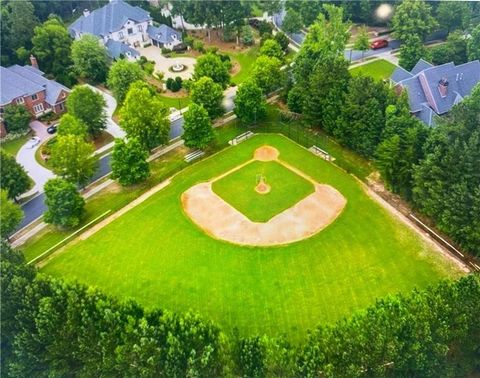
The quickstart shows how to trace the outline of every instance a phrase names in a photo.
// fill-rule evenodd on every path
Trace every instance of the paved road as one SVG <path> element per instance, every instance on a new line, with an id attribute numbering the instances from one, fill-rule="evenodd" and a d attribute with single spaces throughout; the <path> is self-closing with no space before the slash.
<path id="1" fill-rule="evenodd" d="M 364 58 L 375 56 L 384 55 L 394 49 L 398 49 L 400 46 L 400 41 L 396 40 L 389 40 L 389 46 L 385 48 L 374 50 L 368 49 L 363 55 Z M 352 61 L 357 61 L 362 59 L 362 52 L 357 50 L 349 49 L 345 49 L 344 55 L 347 60 Z M 306 37 L 306 33 L 301 32 L 300 33 L 288 34 L 289 36 L 296 44 L 301 45 Z M 281 29 L 282 23 L 286 13 L 284 9 L 283 11 L 273 16 L 275 24 Z"/>
<path id="2" fill-rule="evenodd" d="M 18 230 L 26 226 L 41 216 L 46 210 L 44 193 L 43 192 L 21 206 L 24 213 L 24 217 L 21 223 L 17 229 Z M 111 168 L 110 163 L 111 159 L 111 155 L 109 154 L 100 158 L 98 168 L 94 176 L 92 177 L 91 182 L 95 181 L 111 172 Z M 183 126 L 184 120 L 182 115 L 178 115 L 173 119 L 171 120 L 170 139 L 171 140 L 178 138 L 183 134 Z M 236 91 L 236 87 L 230 87 L 225 92 L 225 98 L 223 103 L 227 112 L 233 110 L 234 105 L 233 101 Z"/>

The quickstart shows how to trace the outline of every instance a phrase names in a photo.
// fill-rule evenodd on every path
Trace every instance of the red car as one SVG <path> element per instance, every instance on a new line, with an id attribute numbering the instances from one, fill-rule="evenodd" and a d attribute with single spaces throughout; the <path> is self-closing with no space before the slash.
<path id="1" fill-rule="evenodd" d="M 379 39 L 381 40 L 376 40 L 371 43 L 370 47 L 373 51 L 374 50 L 386 47 L 388 46 L 388 41 L 384 39 Z"/>

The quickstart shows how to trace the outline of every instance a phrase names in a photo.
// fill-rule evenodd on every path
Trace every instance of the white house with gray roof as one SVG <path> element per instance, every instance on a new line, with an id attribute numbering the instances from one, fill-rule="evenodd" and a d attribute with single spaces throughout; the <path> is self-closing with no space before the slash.
<path id="1" fill-rule="evenodd" d="M 395 70 L 390 78 L 391 82 L 397 90 L 406 90 L 408 95 L 410 111 L 427 125 L 434 126 L 436 116 L 440 116 L 449 112 L 454 105 L 462 101 L 465 97 L 470 95 L 472 90 L 480 81 L 480 61 L 477 60 L 463 64 L 456 65 L 452 62 L 435 66 L 421 58 L 410 72 L 400 67 Z"/>
<path id="2" fill-rule="evenodd" d="M 133 6 L 121 0 L 111 0 L 108 4 L 101 8 L 92 11 L 84 10 L 83 15 L 69 26 L 69 31 L 72 37 L 78 39 L 87 34 L 91 34 L 97 36 L 100 42 L 104 44 L 111 58 L 116 59 L 123 55 L 130 60 L 138 58 L 140 54 L 135 48 L 144 46 L 150 44 L 171 49 L 182 43 L 182 37 L 180 33 L 166 25 L 154 26 L 153 21 L 148 12 L 137 6 Z"/>

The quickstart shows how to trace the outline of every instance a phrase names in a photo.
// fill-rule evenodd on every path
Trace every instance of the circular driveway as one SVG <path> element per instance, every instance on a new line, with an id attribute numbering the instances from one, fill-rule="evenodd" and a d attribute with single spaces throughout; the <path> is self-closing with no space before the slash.
<path id="1" fill-rule="evenodd" d="M 165 79 L 171 78 L 180 77 L 184 80 L 189 79 L 192 77 L 194 70 L 194 66 L 196 63 L 196 59 L 189 57 L 183 57 L 167 58 L 161 54 L 161 49 L 155 46 L 150 46 L 145 48 L 139 48 L 138 50 L 143 57 L 144 55 L 147 59 L 155 62 L 155 72 L 163 72 Z M 184 71 L 175 73 L 170 71 L 169 68 L 177 63 L 185 65 L 187 67 Z"/>

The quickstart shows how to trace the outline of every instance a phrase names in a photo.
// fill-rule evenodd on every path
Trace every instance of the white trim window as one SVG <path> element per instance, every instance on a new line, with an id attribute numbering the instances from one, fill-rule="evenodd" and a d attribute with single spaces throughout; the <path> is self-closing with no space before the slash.
<path id="1" fill-rule="evenodd" d="M 138 30 L 139 32 L 143 32 L 143 28 L 142 25 L 138 25 Z"/>
<path id="2" fill-rule="evenodd" d="M 38 104 L 34 106 L 33 107 L 34 112 L 37 114 L 44 111 L 44 107 L 42 103 L 41 103 L 39 104 Z"/>
<path id="3" fill-rule="evenodd" d="M 38 95 L 37 94 L 33 94 L 31 97 L 32 101 L 34 101 L 38 99 Z"/>
<path id="4" fill-rule="evenodd" d="M 19 97 L 15 100 L 16 102 L 16 104 L 21 105 L 25 103 L 24 99 L 23 97 Z"/>
<path id="5" fill-rule="evenodd" d="M 124 37 L 124 35 L 122 31 L 120 31 L 119 34 L 118 33 L 120 39 L 123 39 Z"/>

